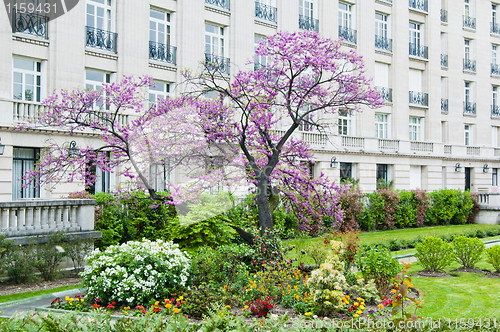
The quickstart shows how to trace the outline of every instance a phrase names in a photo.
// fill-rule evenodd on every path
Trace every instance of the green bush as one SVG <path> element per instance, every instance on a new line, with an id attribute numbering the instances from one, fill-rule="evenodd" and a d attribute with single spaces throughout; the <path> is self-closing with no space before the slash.
<path id="1" fill-rule="evenodd" d="M 398 228 L 412 227 L 416 225 L 417 208 L 414 199 L 414 193 L 409 191 L 402 190 L 398 191 L 399 201 L 396 208 L 394 213 L 395 219 L 395 226 Z"/>
<path id="2" fill-rule="evenodd" d="M 491 264 L 496 272 L 500 272 L 500 245 L 495 245 L 491 247 L 486 249 L 487 261 L 490 265 Z"/>
<path id="3" fill-rule="evenodd" d="M 385 248 L 379 247 L 377 248 L 371 248 L 367 250 L 359 250 L 356 257 L 356 263 L 358 270 L 366 280 L 373 279 L 378 290 L 382 295 L 389 289 L 392 279 L 397 275 L 400 270 L 398 261 L 392 257 L 391 253 Z"/>
<path id="4" fill-rule="evenodd" d="M 63 260 L 66 255 L 63 249 L 62 251 L 62 246 L 65 236 L 61 232 L 57 232 L 48 236 L 48 242 L 44 244 L 38 245 L 36 252 L 36 258 L 34 262 L 34 265 L 40 273 L 42 277 L 45 281 L 54 280 L 57 276 L 57 269 L 59 265 Z"/>
<path id="5" fill-rule="evenodd" d="M 423 266 L 425 270 L 432 271 L 442 271 L 454 261 L 454 257 L 453 248 L 450 244 L 437 237 L 430 236 L 426 238 L 422 243 L 417 244 L 416 248 L 417 252 L 416 252 L 415 256 Z"/>
<path id="6" fill-rule="evenodd" d="M 66 241 L 62 245 L 65 252 L 66 256 L 72 260 L 75 272 L 82 271 L 86 261 L 86 257 L 93 251 L 94 247 L 94 238 L 86 239 L 77 239 L 67 238 Z"/>
<path id="7" fill-rule="evenodd" d="M 13 249 L 8 250 L 4 257 L 4 270 L 6 270 L 7 274 L 14 282 L 19 283 L 24 283 L 29 281 L 35 278 L 34 272 L 37 255 L 33 244 L 23 246 L 15 247 L 11 248 Z"/>
<path id="8" fill-rule="evenodd" d="M 474 268 L 475 266 L 481 259 L 482 254 L 485 248 L 484 243 L 480 240 L 476 238 L 471 238 L 460 236 L 451 241 L 454 249 L 455 260 L 459 263 L 466 268 Z"/>

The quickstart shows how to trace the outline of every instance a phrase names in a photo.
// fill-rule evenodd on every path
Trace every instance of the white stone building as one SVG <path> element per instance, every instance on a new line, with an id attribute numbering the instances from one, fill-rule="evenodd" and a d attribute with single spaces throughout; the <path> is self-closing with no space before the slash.
<path id="1" fill-rule="evenodd" d="M 361 190 L 374 191 L 378 177 L 393 182 L 393 189 L 412 189 L 469 188 L 473 191 L 496 190 L 500 165 L 500 104 L 497 94 L 500 81 L 500 26 L 497 22 L 497 3 L 486 0 L 176 0 L 81 0 L 73 9 L 49 23 L 42 14 L 20 8 L 3 11 L 0 26 L 0 139 L 6 150 L 0 158 L 0 201 L 31 197 L 57 197 L 66 192 L 84 189 L 79 184 L 60 185 L 52 192 L 34 187 L 22 189 L 19 178 L 22 171 L 32 168 L 45 139 L 50 137 L 62 143 L 74 140 L 80 145 L 97 140 L 99 136 L 87 134 L 74 137 L 49 130 L 22 132 L 12 130 L 13 123 L 31 116 L 44 98 L 55 88 L 98 87 L 104 82 L 118 81 L 122 75 L 151 75 L 157 84 L 156 89 L 149 92 L 151 97 L 180 93 L 174 88 L 181 79 L 181 69 L 196 68 L 207 54 L 219 54 L 220 69 L 231 75 L 239 69 L 251 69 L 255 42 L 280 30 L 314 29 L 323 36 L 335 39 L 343 36 L 345 47 L 352 47 L 364 57 L 368 71 L 387 102 L 387 106 L 375 110 L 367 109 L 353 116 L 330 116 L 326 121 L 330 123 L 328 135 L 305 131 L 300 133 L 316 151 L 317 161 L 312 167 L 315 174 L 323 172 L 336 179 L 347 176 L 359 179 Z M 108 190 L 121 180 L 97 170 L 100 176 L 95 191 Z M 8 15 L 14 16 L 14 29 L 9 22 Z M 169 181 L 177 181 L 173 173 Z M 36 9 L 40 0 L 33 0 Z"/>

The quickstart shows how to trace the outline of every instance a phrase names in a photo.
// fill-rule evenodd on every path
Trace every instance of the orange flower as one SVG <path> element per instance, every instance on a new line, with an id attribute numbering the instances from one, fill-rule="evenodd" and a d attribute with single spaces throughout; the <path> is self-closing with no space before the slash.
<path id="1" fill-rule="evenodd" d="M 173 311 L 176 315 L 177 314 L 181 311 L 177 308 L 174 308 Z"/>

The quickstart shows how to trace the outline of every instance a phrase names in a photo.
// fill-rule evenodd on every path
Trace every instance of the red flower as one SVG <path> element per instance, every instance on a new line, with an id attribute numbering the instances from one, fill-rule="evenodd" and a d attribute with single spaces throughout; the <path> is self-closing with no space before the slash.
<path id="1" fill-rule="evenodd" d="M 96 309 L 100 307 L 101 306 L 97 304 L 93 304 L 93 308 Z"/>

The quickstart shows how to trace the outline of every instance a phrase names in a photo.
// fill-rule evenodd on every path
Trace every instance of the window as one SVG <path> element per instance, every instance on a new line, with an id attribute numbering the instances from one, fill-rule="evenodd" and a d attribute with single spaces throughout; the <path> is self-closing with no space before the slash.
<path id="1" fill-rule="evenodd" d="M 421 24 L 410 22 L 409 23 L 409 36 L 410 44 L 416 45 L 414 46 L 416 47 L 420 47 L 421 43 L 423 44 L 423 39 L 421 42 Z"/>
<path id="2" fill-rule="evenodd" d="M 410 189 L 412 190 L 417 189 L 421 189 L 422 187 L 422 167 L 418 165 L 410 165 L 410 177 L 409 175 L 410 181 Z"/>
<path id="3" fill-rule="evenodd" d="M 497 6 L 496 4 L 492 4 L 492 24 L 493 26 L 497 24 Z"/>
<path id="4" fill-rule="evenodd" d="M 383 14 L 379 13 L 375 13 L 375 36 L 377 36 L 384 39 L 388 38 L 388 15 Z"/>
<path id="5" fill-rule="evenodd" d="M 86 188 L 86 191 L 91 194 L 94 194 L 100 192 L 109 192 L 111 188 L 111 179 L 112 181 L 111 175 L 109 171 L 102 170 L 101 168 L 95 166 L 93 162 L 91 161 L 87 163 L 88 173 L 91 179 L 95 179 L 95 182 L 94 182 Z M 110 152 L 105 152 L 106 159 L 111 159 L 111 155 Z"/>
<path id="6" fill-rule="evenodd" d="M 205 26 L 205 53 L 208 54 L 218 56 L 224 56 L 225 52 L 224 37 L 224 28 L 212 24 L 206 23 Z"/>
<path id="7" fill-rule="evenodd" d="M 464 39 L 464 57 L 466 61 L 471 59 L 471 49 L 470 40 L 466 39 Z"/>
<path id="8" fill-rule="evenodd" d="M 167 190 L 168 184 L 171 183 L 171 176 L 170 163 L 168 160 L 160 164 L 154 164 L 150 166 L 150 185 L 157 191 L 163 191 Z"/>
<path id="9" fill-rule="evenodd" d="M 464 16 L 466 17 L 470 17 L 471 15 L 471 5 L 470 0 L 464 0 Z"/>
<path id="10" fill-rule="evenodd" d="M 422 118 L 416 117 L 410 117 L 409 120 L 409 140 L 414 141 L 420 141 L 422 140 L 421 135 L 422 130 L 421 126 Z"/>
<path id="11" fill-rule="evenodd" d="M 314 13 L 313 2 L 314 1 L 303 0 L 299 0 L 299 15 L 300 15 L 306 18 L 314 18 L 313 11 Z"/>
<path id="12" fill-rule="evenodd" d="M 89 91 L 101 91 L 103 87 L 103 83 L 110 83 L 110 74 L 98 71 L 92 70 L 87 69 L 85 79 L 85 88 Z M 94 106 L 99 108 L 103 107 L 104 103 L 104 98 L 97 102 Z M 106 105 L 106 109 L 109 109 L 109 105 Z"/>
<path id="13" fill-rule="evenodd" d="M 447 77 L 441 77 L 441 111 L 448 111 L 448 107 L 447 88 Z"/>
<path id="14" fill-rule="evenodd" d="M 266 56 L 254 54 L 254 61 L 255 68 L 256 70 L 260 67 L 266 67 L 267 63 L 267 59 Z M 255 53 L 259 43 L 266 40 L 266 37 L 255 35 L 254 38 L 254 53 Z"/>
<path id="15" fill-rule="evenodd" d="M 498 186 L 498 168 L 492 168 L 492 186 Z"/>
<path id="16" fill-rule="evenodd" d="M 86 24 L 88 27 L 100 29 L 106 31 L 113 31 L 114 27 L 113 15 L 112 4 L 111 0 L 87 0 L 86 9 Z"/>
<path id="17" fill-rule="evenodd" d="M 158 43 L 166 45 L 171 45 L 171 27 L 170 20 L 171 22 L 171 17 L 170 13 L 165 12 L 153 9 L 150 9 L 150 34 L 149 38 L 150 42 Z"/>
<path id="18" fill-rule="evenodd" d="M 389 182 L 388 169 L 388 165 L 386 164 L 377 164 L 376 167 L 376 176 L 377 182 L 378 184 L 380 180 L 383 180 L 385 186 Z"/>
<path id="19" fill-rule="evenodd" d="M 378 138 L 388 138 L 388 117 L 390 117 L 386 114 L 375 113 L 375 137 Z"/>
<path id="20" fill-rule="evenodd" d="M 354 178 L 353 175 L 353 164 L 351 163 L 346 163 L 340 162 L 340 182 L 342 183 L 344 182 L 350 178 Z"/>
<path id="21" fill-rule="evenodd" d="M 36 148 L 19 148 L 13 147 L 13 168 L 12 195 L 12 199 L 15 200 L 22 198 L 40 198 L 40 188 L 38 180 L 32 180 L 28 185 L 22 177 L 27 173 L 25 172 L 34 171 L 36 164 L 39 159 L 40 149 Z"/>
<path id="22" fill-rule="evenodd" d="M 375 62 L 375 76 L 374 78 L 375 82 L 375 86 L 379 87 L 388 88 L 389 86 L 389 65 L 384 63 L 379 62 Z"/>
<path id="23" fill-rule="evenodd" d="M 472 145 L 471 133 L 472 131 L 472 127 L 473 126 L 465 124 L 467 125 L 464 125 L 464 144 L 467 146 Z"/>
<path id="24" fill-rule="evenodd" d="M 153 84 L 149 86 L 149 101 L 150 105 L 154 104 L 159 100 L 166 99 L 167 95 L 168 97 L 170 93 L 170 85 L 171 84 L 158 81 L 152 81 Z"/>
<path id="25" fill-rule="evenodd" d="M 465 101 L 466 105 L 470 104 L 472 102 L 471 87 L 471 83 L 469 82 L 465 82 L 464 91 Z"/>
<path id="26" fill-rule="evenodd" d="M 492 45 L 492 63 L 493 65 L 497 65 L 497 45 Z"/>
<path id="27" fill-rule="evenodd" d="M 499 145 L 499 137 L 500 131 L 498 126 L 492 126 L 492 147 L 498 147 Z"/>
<path id="28" fill-rule="evenodd" d="M 346 3 L 339 2 L 339 9 L 338 13 L 339 17 L 339 27 L 343 28 L 344 29 L 351 29 L 353 28 L 352 23 L 352 5 L 344 4 Z"/>
<path id="29" fill-rule="evenodd" d="M 316 122 L 315 115 L 316 111 L 313 112 L 308 114 L 303 118 L 305 119 L 300 122 L 298 129 L 300 131 L 311 131 L 315 129 L 314 123 Z M 310 106 L 308 105 L 303 107 L 302 108 L 303 112 L 301 113 L 303 114 L 310 111 Z"/>
<path id="30" fill-rule="evenodd" d="M 338 134 L 340 135 L 353 136 L 354 134 L 352 129 L 353 127 L 353 118 L 354 118 L 351 114 L 343 113 L 339 113 L 338 120 Z"/>
<path id="31" fill-rule="evenodd" d="M 13 99 L 41 102 L 41 84 L 42 79 L 41 66 L 41 62 L 27 59 L 14 57 L 13 60 Z"/>
<path id="32" fill-rule="evenodd" d="M 496 108 L 494 107 L 498 105 L 498 98 L 497 100 L 498 96 L 497 94 L 498 90 L 498 87 L 496 86 L 492 86 L 492 105 L 494 108 Z"/>

